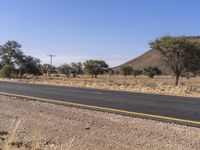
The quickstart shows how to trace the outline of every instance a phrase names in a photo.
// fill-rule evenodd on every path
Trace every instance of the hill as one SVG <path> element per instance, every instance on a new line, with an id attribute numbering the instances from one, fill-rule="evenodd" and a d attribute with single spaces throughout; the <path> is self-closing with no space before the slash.
<path id="1" fill-rule="evenodd" d="M 145 67 L 152 66 L 156 66 L 161 70 L 162 74 L 167 74 L 165 75 L 173 74 L 173 72 L 169 65 L 166 62 L 166 58 L 162 55 L 160 51 L 151 49 L 152 50 L 150 50 L 138 57 L 125 63 L 114 68 L 114 70 L 115 70 L 119 71 L 122 66 L 130 66 L 134 68 L 134 69 L 138 69 L 141 70 L 145 68 Z M 188 38 L 193 41 L 195 41 L 200 42 L 200 36 L 185 36 Z"/>
<path id="2" fill-rule="evenodd" d="M 130 66 L 134 68 L 135 69 L 139 69 L 141 70 L 145 68 L 145 67 L 152 66 L 156 66 L 161 70 L 163 74 L 172 74 L 172 71 L 168 64 L 167 65 L 166 60 L 163 56 L 160 51 L 156 50 L 152 50 L 154 49 L 150 50 L 138 57 L 123 64 L 114 68 L 114 70 L 121 70 L 119 69 L 123 66 Z"/>

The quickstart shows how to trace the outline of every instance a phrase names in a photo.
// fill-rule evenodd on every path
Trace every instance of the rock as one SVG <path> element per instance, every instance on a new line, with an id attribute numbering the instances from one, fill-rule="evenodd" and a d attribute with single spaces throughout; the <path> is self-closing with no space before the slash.
<path id="1" fill-rule="evenodd" d="M 90 127 L 84 127 L 84 130 L 90 130 Z"/>

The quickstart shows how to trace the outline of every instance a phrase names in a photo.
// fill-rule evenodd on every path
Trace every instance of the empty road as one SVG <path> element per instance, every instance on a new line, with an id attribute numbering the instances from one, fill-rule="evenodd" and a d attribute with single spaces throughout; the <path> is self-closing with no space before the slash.
<path id="1" fill-rule="evenodd" d="M 196 122 L 200 124 L 200 98 L 192 98 L 184 97 L 170 96 L 147 94 L 135 93 L 100 90 L 81 88 L 76 88 L 55 86 L 43 85 L 22 83 L 0 82 L 0 92 L 4 92 L 8 93 L 28 96 L 47 99 L 75 103 L 87 105 L 103 107 L 121 110 L 132 112 L 142 113 L 161 116 L 174 118 L 188 120 Z M 160 118 L 160 119 L 165 121 L 165 118 Z M 151 119 L 156 119 L 155 117 Z M 172 122 L 177 122 L 176 120 Z M 166 120 L 167 121 L 171 120 Z"/>

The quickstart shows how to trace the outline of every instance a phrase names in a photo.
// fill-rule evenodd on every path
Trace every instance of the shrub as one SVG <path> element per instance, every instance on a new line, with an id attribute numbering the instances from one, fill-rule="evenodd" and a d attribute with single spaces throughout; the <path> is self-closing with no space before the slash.
<path id="1" fill-rule="evenodd" d="M 149 66 L 149 67 L 144 68 L 144 74 L 151 78 L 154 78 L 155 75 L 160 75 L 161 73 L 161 72 L 158 67 L 153 66 Z"/>
<path id="2" fill-rule="evenodd" d="M 81 62 L 76 63 L 72 62 L 70 66 L 71 68 L 71 72 L 74 79 L 77 75 L 82 74 L 83 74 L 83 66 Z"/>
<path id="3" fill-rule="evenodd" d="M 134 76 L 135 77 L 142 74 L 142 71 L 141 70 L 137 70 L 133 69 L 132 73 Z"/>
<path id="4" fill-rule="evenodd" d="M 62 65 L 58 67 L 58 72 L 61 73 L 65 74 L 68 78 L 69 77 L 72 71 L 72 68 L 69 66 L 71 65 L 65 64 Z"/>
<path id="5" fill-rule="evenodd" d="M 127 76 L 132 74 L 133 68 L 130 66 L 123 66 L 121 69 L 122 72 L 126 79 Z"/>
<path id="6" fill-rule="evenodd" d="M 0 76 L 4 78 L 11 78 L 12 75 L 15 71 L 13 66 L 9 65 L 4 65 L 0 70 Z"/>

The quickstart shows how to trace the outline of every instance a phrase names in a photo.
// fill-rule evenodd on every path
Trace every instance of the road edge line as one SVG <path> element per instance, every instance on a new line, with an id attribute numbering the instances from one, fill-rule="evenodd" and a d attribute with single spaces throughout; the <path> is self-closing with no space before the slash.
<path id="1" fill-rule="evenodd" d="M 69 106 L 79 107 L 91 109 L 99 110 L 116 113 L 121 113 L 129 115 L 144 117 L 147 117 L 153 119 L 160 119 L 168 121 L 170 121 L 174 122 L 174 121 L 182 123 L 197 125 L 199 126 L 200 124 L 200 122 L 189 120 L 182 119 L 169 117 L 163 116 L 155 115 L 144 113 L 134 112 L 123 110 L 111 108 L 104 107 L 98 106 L 89 105 L 77 103 L 61 101 L 62 100 L 55 100 L 43 98 L 36 97 L 23 95 L 18 94 L 14 94 L 5 92 L 0 92 L 1 95 L 10 96 L 16 97 L 23 98 L 31 100 L 37 100 L 41 102 L 47 102 L 57 104 L 61 104 Z"/>

